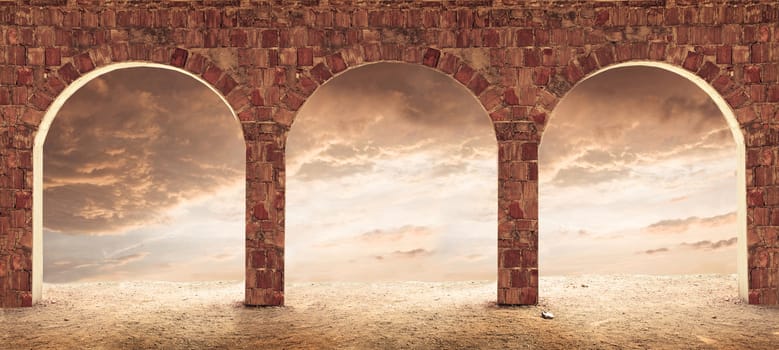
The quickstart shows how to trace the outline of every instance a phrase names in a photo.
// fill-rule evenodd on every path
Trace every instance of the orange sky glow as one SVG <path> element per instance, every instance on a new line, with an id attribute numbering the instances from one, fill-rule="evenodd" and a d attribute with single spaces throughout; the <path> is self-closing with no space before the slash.
<path id="1" fill-rule="evenodd" d="M 487 114 L 471 94 L 451 78 L 424 67 L 397 63 L 377 63 L 350 70 L 320 87 L 299 112 L 287 140 L 286 281 L 496 280 L 497 252 L 497 143 Z M 103 280 L 241 280 L 244 262 L 244 148 L 240 126 L 219 97 L 196 80 L 177 72 L 150 68 L 132 68 L 110 72 L 90 82 L 70 98 L 57 115 L 44 144 L 44 279 L 48 282 Z M 546 126 L 539 153 L 539 234 L 541 275 L 596 273 L 735 273 L 736 147 L 723 116 L 705 93 L 682 77 L 659 69 L 634 67 L 609 70 L 579 84 L 557 105 Z"/>

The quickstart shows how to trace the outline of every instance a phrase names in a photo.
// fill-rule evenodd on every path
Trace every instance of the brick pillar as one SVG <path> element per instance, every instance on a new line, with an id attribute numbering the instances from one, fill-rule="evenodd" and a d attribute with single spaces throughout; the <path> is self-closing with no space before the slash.
<path id="1" fill-rule="evenodd" d="M 244 132 L 247 139 L 247 162 L 246 263 L 246 288 L 245 305 L 270 306 L 284 305 L 284 298 L 284 159 L 283 134 L 273 122 L 259 123 L 244 123 Z"/>
<path id="2" fill-rule="evenodd" d="M 498 304 L 511 305 L 529 305 L 536 304 L 538 300 L 538 206 L 537 155 L 538 143 L 521 134 L 514 134 L 514 140 L 499 141 L 499 180 L 498 195 L 499 199 L 498 228 Z M 517 122 L 511 129 L 528 125 L 524 122 Z M 502 133 L 498 132 L 499 139 Z"/>
<path id="3" fill-rule="evenodd" d="M 746 157 L 747 175 L 747 238 L 749 286 L 749 304 L 775 305 L 779 304 L 779 187 L 775 177 L 777 169 L 775 159 L 779 156 L 776 146 L 771 144 L 773 138 L 769 139 L 753 137 L 747 139 L 747 153 Z M 779 130 L 771 128 L 771 135 L 779 135 Z"/>
<path id="4" fill-rule="evenodd" d="M 7 142 L 0 150 L 0 154 L 7 160 L 0 169 L 0 176 L 8 187 L 0 189 L 0 307 L 13 307 L 32 306 L 32 191 L 30 182 L 32 171 L 31 132 L 27 131 L 3 132 Z"/>

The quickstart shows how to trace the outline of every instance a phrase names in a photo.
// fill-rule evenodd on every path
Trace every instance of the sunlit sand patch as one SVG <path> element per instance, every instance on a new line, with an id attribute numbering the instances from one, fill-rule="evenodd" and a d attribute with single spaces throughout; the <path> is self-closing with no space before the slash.
<path id="1" fill-rule="evenodd" d="M 590 323 L 590 326 L 595 327 L 597 327 L 601 325 L 615 320 L 614 318 L 608 318 L 610 319 L 606 319 Z"/>
<path id="2" fill-rule="evenodd" d="M 717 341 L 710 338 L 705 337 L 700 335 L 697 335 L 697 338 L 706 344 L 713 344 L 717 342 Z"/>

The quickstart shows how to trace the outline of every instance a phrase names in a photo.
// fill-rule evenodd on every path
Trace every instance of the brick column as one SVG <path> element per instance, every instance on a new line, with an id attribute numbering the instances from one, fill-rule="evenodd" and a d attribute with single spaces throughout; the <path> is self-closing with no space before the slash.
<path id="1" fill-rule="evenodd" d="M 538 143 L 534 141 L 535 129 L 529 121 L 496 124 L 499 141 L 498 234 L 498 294 L 497 299 L 499 304 L 512 305 L 520 304 L 527 305 L 536 304 L 538 299 L 538 178 L 537 157 Z M 500 140 L 510 135 L 512 140 Z M 501 129 L 507 129 L 511 132 L 502 132 Z"/>
<path id="2" fill-rule="evenodd" d="M 746 157 L 747 175 L 747 236 L 749 287 L 749 304 L 755 304 L 774 305 L 779 304 L 779 188 L 777 180 L 777 168 L 774 160 L 778 157 L 776 145 L 770 144 L 777 141 L 774 135 L 779 135 L 779 129 L 763 124 L 763 130 L 754 134 L 747 138 L 747 153 Z M 759 135 L 771 137 L 754 137 Z"/>
<path id="3" fill-rule="evenodd" d="M 271 306 L 284 305 L 284 296 L 284 164 L 283 131 L 273 122 L 245 122 L 244 132 L 247 139 L 246 240 L 246 288 L 245 305 Z"/>
<path id="4" fill-rule="evenodd" d="M 16 131 L 12 128 L 0 131 L 0 137 L 3 143 L 0 154 L 5 161 L 0 167 L 0 212 L 0 307 L 14 307 L 31 306 L 32 302 L 32 193 L 31 184 L 27 177 L 32 174 L 32 154 L 30 150 L 32 137 L 29 129 Z"/>

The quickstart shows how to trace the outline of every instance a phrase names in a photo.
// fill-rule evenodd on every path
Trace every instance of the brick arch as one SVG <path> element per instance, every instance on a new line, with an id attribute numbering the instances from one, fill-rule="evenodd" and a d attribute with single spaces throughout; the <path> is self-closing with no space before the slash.
<path id="1" fill-rule="evenodd" d="M 512 104 L 518 104 L 518 98 L 513 92 L 513 88 L 502 82 L 486 68 L 477 68 L 456 53 L 427 46 L 381 46 L 359 46 L 346 48 L 314 58 L 312 51 L 300 50 L 294 55 L 299 69 L 291 80 L 287 71 L 279 69 L 274 77 L 274 86 L 253 90 L 246 96 L 254 106 L 242 119 L 253 120 L 271 119 L 275 124 L 259 125 L 251 134 L 255 135 L 250 139 L 259 141 L 260 145 L 255 145 L 248 165 L 254 181 L 249 181 L 250 202 L 247 209 L 247 236 L 251 242 L 247 248 L 247 285 L 246 304 L 251 305 L 282 305 L 284 301 L 284 270 L 285 164 L 284 155 L 287 137 L 297 113 L 311 95 L 320 87 L 336 76 L 363 65 L 379 62 L 393 62 L 422 65 L 450 77 L 469 91 L 489 116 L 493 125 L 499 149 L 503 149 L 498 155 L 499 162 L 518 149 L 527 156 L 535 146 L 529 148 L 515 142 L 513 124 L 506 123 L 510 116 Z M 498 273 L 499 284 L 498 301 L 504 304 L 534 303 L 535 299 L 518 300 L 519 291 L 508 282 L 509 272 Z M 519 191 L 499 177 L 498 182 L 498 197 L 510 197 Z M 516 239 L 512 237 L 498 237 L 499 245 L 511 246 Z M 499 216 L 507 217 L 510 210 L 507 205 L 499 211 Z M 264 105 L 273 100 L 278 100 L 275 111 Z M 515 295 L 514 299 L 507 299 L 507 295 Z"/>
<path id="2" fill-rule="evenodd" d="M 607 66 L 634 60 L 659 61 L 689 70 L 708 82 L 731 106 L 745 136 L 748 232 L 750 258 L 750 303 L 779 304 L 779 161 L 779 132 L 773 120 L 779 115 L 779 72 L 776 68 L 777 8 L 775 1 L 761 0 L 746 4 L 645 1 L 556 1 L 548 6 L 513 0 L 404 1 L 396 2 L 315 0 L 306 2 L 186 1 L 173 7 L 157 3 L 134 4 L 93 2 L 76 6 L 72 2 L 50 1 L 44 6 L 20 2 L 14 7 L 0 7 L 0 143 L 0 268 L 0 308 L 31 304 L 31 206 L 32 138 L 52 100 L 74 79 L 113 62 L 152 62 L 181 68 L 203 79 L 227 98 L 242 126 L 247 147 L 247 274 L 246 303 L 252 305 L 277 305 L 283 303 L 284 138 L 299 106 L 341 63 L 348 66 L 380 60 L 432 64 L 441 71 L 452 54 L 465 63 L 490 83 L 478 96 L 493 121 L 499 148 L 498 249 L 498 302 L 502 304 L 536 304 L 538 287 L 537 252 L 537 149 L 549 114 L 568 90 L 587 75 Z"/>
<path id="3" fill-rule="evenodd" d="M 488 80 L 489 74 L 486 69 L 475 68 L 457 54 L 447 52 L 431 47 L 414 47 L 394 46 L 387 48 L 376 47 L 355 47 L 347 48 L 316 58 L 316 64 L 312 56 L 310 66 L 298 73 L 291 87 L 280 99 L 279 109 L 274 116 L 274 121 L 284 126 L 289 130 L 298 111 L 306 100 L 321 86 L 333 78 L 355 68 L 368 64 L 380 62 L 392 62 L 423 65 L 447 76 L 453 79 L 468 90 L 479 102 L 494 122 L 497 115 L 493 115 L 500 106 L 500 97 L 493 92 L 499 90 L 499 85 Z M 304 54 L 298 54 L 298 60 L 309 60 Z"/>
<path id="4" fill-rule="evenodd" d="M 169 69 L 190 75 L 203 83 L 223 99 L 236 116 L 247 107 L 240 98 L 238 81 L 234 77 L 233 72 L 226 71 L 207 57 L 180 47 L 163 47 L 145 46 L 132 49 L 128 46 L 116 45 L 118 46 L 102 46 L 75 53 L 68 57 L 63 57 L 58 49 L 46 51 L 46 62 L 53 64 L 44 71 L 36 72 L 28 68 L 20 71 L 21 79 L 29 80 L 32 86 L 30 96 L 26 103 L 26 111 L 21 120 L 26 124 L 37 129 L 43 121 L 46 112 L 65 89 L 76 83 L 80 87 L 93 78 L 113 70 L 122 68 L 150 66 Z"/>
<path id="5" fill-rule="evenodd" d="M 129 60 L 128 56 L 123 55 L 121 49 L 114 49 L 111 59 L 100 49 L 88 50 L 69 57 L 46 56 L 54 62 L 66 62 L 58 67 L 43 73 L 44 79 L 37 80 L 33 86 L 26 110 L 21 119 L 34 136 L 31 155 L 32 187 L 20 192 L 27 200 L 32 199 L 30 207 L 32 223 L 30 247 L 32 251 L 31 261 L 24 262 L 22 267 L 29 272 L 31 291 L 20 293 L 21 303 L 25 305 L 37 302 L 41 297 L 43 266 L 42 268 L 43 176 L 41 171 L 43 164 L 43 147 L 49 128 L 63 105 L 72 95 L 91 80 L 115 70 L 139 67 L 146 67 L 172 70 L 189 76 L 201 82 L 219 96 L 237 120 L 236 107 L 245 107 L 235 103 L 229 98 L 238 85 L 229 72 L 225 72 L 204 56 L 180 48 L 158 49 L 160 55 L 169 59 L 151 61 Z"/>
<path id="6" fill-rule="evenodd" d="M 548 84 L 540 88 L 554 92 L 553 97 L 539 107 L 546 115 L 550 115 L 556 105 L 572 90 L 584 81 L 608 70 L 624 67 L 654 67 L 685 78 L 704 91 L 718 107 L 730 129 L 737 147 L 737 252 L 737 270 L 739 295 L 742 300 L 755 304 L 760 303 L 761 294 L 770 292 L 761 290 L 761 284 L 753 284 L 753 273 L 761 273 L 753 258 L 761 248 L 753 244 L 756 239 L 747 234 L 747 172 L 752 170 L 747 168 L 745 135 L 749 135 L 750 123 L 756 119 L 756 113 L 749 98 L 748 91 L 743 83 L 752 80 L 759 81 L 759 77 L 750 77 L 748 72 L 744 72 L 743 80 L 734 79 L 732 67 L 728 64 L 717 63 L 703 54 L 698 48 L 674 47 L 667 43 L 653 43 L 649 45 L 633 45 L 627 48 L 613 45 L 606 45 L 595 48 L 590 52 L 572 57 L 558 75 L 550 78 Z M 540 128 L 542 138 L 543 128 L 549 118 L 545 118 Z"/>

